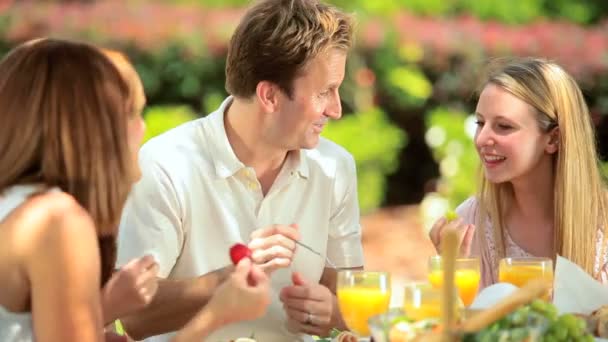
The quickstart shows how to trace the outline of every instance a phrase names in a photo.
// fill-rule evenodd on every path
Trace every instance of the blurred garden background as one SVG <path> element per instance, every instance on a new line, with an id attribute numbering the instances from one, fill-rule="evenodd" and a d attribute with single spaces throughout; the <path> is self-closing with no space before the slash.
<path id="1" fill-rule="evenodd" d="M 598 143 L 602 159 L 608 156 L 608 0 L 333 0 L 329 2 L 355 13 L 358 21 L 356 46 L 349 58 L 345 83 L 341 89 L 344 112 L 342 119 L 329 125 L 323 135 L 346 147 L 357 160 L 360 202 L 364 218 L 364 241 L 368 268 L 391 270 L 399 279 L 419 279 L 425 277 L 427 257 L 434 252 L 425 231 L 433 220 L 475 192 L 478 163 L 472 143 L 476 82 L 484 64 L 492 57 L 515 55 L 544 57 L 557 61 L 576 77 L 582 87 L 598 130 Z M 141 76 L 148 99 L 145 115 L 149 138 L 185 121 L 202 116 L 215 109 L 226 95 L 224 88 L 224 66 L 227 42 L 249 0 L 149 0 L 18 1 L 2 0 L 0 4 L 0 51 L 2 55 L 17 43 L 39 36 L 65 37 L 85 40 L 102 46 L 116 48 L 128 54 Z"/>

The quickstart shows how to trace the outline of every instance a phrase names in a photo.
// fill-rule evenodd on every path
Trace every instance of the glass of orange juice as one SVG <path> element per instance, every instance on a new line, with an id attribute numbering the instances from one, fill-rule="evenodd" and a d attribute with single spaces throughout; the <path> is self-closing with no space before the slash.
<path id="1" fill-rule="evenodd" d="M 481 278 L 480 267 L 480 258 L 458 258 L 455 262 L 455 284 L 458 290 L 459 296 L 465 306 L 471 305 L 478 291 Z M 429 267 L 429 281 L 434 287 L 441 288 L 443 281 L 443 273 L 441 260 L 441 256 L 434 256 L 430 258 Z"/>
<path id="2" fill-rule="evenodd" d="M 387 272 L 374 272 L 359 270 L 342 270 L 338 272 L 337 283 L 337 295 L 340 310 L 347 326 L 353 331 L 361 336 L 369 336 L 369 331 L 367 322 L 370 317 L 388 311 L 390 302 L 391 292 L 390 274 Z"/>
<path id="3" fill-rule="evenodd" d="M 441 300 L 442 292 L 441 288 L 436 287 L 429 283 L 421 282 L 413 282 L 406 285 L 404 289 L 404 296 L 403 309 L 407 317 L 415 321 L 427 319 L 441 319 Z M 458 302 L 456 304 L 455 311 L 457 316 L 462 307 L 462 303 Z"/>
<path id="4" fill-rule="evenodd" d="M 501 259 L 499 266 L 499 282 L 511 283 L 516 286 L 521 287 L 530 281 L 530 280 L 539 278 L 545 280 L 552 285 L 553 281 L 553 264 L 551 258 L 531 257 L 511 257 Z M 545 299 L 549 300 L 551 296 L 550 292 Z"/>
<path id="5" fill-rule="evenodd" d="M 410 318 L 416 321 L 431 318 L 441 318 L 441 289 L 435 287 L 428 283 L 410 283 L 405 286 L 404 291 L 404 301 L 403 308 L 408 318 Z"/>

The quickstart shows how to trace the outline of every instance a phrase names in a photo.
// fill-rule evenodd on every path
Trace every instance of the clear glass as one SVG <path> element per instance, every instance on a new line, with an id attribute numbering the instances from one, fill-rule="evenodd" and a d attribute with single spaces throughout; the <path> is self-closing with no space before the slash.
<path id="1" fill-rule="evenodd" d="M 404 290 L 403 310 L 407 317 L 415 321 L 430 319 L 441 319 L 441 305 L 442 289 L 425 282 L 414 282 L 405 285 Z M 461 301 L 457 301 L 455 308 L 454 308 L 457 318 L 464 307 Z M 454 295 L 457 294 L 455 289 Z"/>
<path id="2" fill-rule="evenodd" d="M 396 309 L 391 309 L 387 312 L 382 314 L 372 316 L 368 321 L 368 325 L 374 342 L 390 342 L 390 337 L 391 329 L 395 323 L 397 321 L 404 317 L 404 313 L 401 309 L 395 308 Z"/>
<path id="3" fill-rule="evenodd" d="M 511 257 L 507 258 L 503 258 L 499 264 L 499 282 L 510 283 L 521 288 L 523 286 L 533 279 L 541 279 L 545 280 L 550 284 L 552 289 L 554 276 L 553 271 L 553 264 L 551 258 L 531 257 Z M 552 291 L 550 291 L 544 299 L 549 300 L 551 297 Z"/>
<path id="4" fill-rule="evenodd" d="M 455 284 L 458 290 L 459 296 L 465 306 L 470 306 L 477 294 L 481 278 L 480 262 L 480 258 L 458 258 L 455 262 Z M 443 281 L 443 272 L 441 258 L 440 256 L 432 256 L 429 261 L 429 281 L 434 287 L 441 288 Z"/>
<path id="5" fill-rule="evenodd" d="M 361 336 L 369 336 L 368 319 L 372 316 L 387 312 L 390 304 L 391 290 L 390 274 L 387 272 L 375 272 L 356 270 L 342 270 L 338 272 L 337 283 L 337 295 L 340 310 L 347 326 L 354 332 Z"/>

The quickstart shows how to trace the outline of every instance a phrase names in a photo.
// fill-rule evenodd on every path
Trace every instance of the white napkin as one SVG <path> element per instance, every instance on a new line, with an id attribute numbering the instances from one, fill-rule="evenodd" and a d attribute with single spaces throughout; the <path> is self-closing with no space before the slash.
<path id="1" fill-rule="evenodd" d="M 603 285 L 588 274 L 584 270 L 574 263 L 563 257 L 557 255 L 554 277 L 554 284 L 553 303 L 558 309 L 560 313 L 578 313 L 587 315 L 604 305 L 608 305 L 608 286 Z M 608 339 L 594 338 L 598 342 L 608 342 Z"/>
<path id="2" fill-rule="evenodd" d="M 565 258 L 557 255 L 554 277 L 554 284 L 553 303 L 558 309 L 560 313 L 577 313 L 587 315 L 604 305 L 608 305 L 608 287 L 598 282 L 577 265 Z"/>

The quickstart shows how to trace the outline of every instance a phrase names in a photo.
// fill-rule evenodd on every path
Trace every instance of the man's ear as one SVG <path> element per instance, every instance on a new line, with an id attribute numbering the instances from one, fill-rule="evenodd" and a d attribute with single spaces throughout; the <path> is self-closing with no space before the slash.
<path id="1" fill-rule="evenodd" d="M 277 85 L 271 82 L 267 81 L 259 81 L 256 87 L 256 95 L 260 104 L 266 113 L 272 113 L 277 111 L 279 102 L 278 96 L 280 91 Z"/>
<path id="2" fill-rule="evenodd" d="M 559 127 L 554 127 L 550 133 L 550 138 L 545 150 L 546 150 L 547 153 L 551 154 L 556 153 L 559 149 L 560 134 Z"/>

